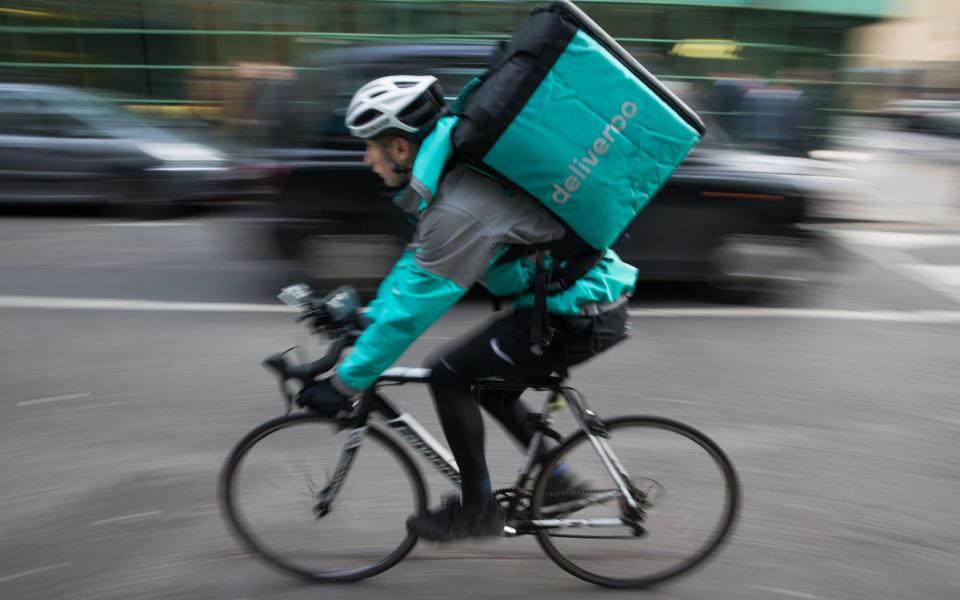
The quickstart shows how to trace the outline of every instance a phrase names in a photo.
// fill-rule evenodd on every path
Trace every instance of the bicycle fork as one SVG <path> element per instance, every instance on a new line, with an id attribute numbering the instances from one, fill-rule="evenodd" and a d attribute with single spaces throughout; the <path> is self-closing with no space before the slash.
<path id="1" fill-rule="evenodd" d="M 344 444 L 340 457 L 333 475 L 325 486 L 316 496 L 316 503 L 314 507 L 315 516 L 319 519 L 330 512 L 357 454 L 367 428 L 366 424 L 351 429 Z"/>

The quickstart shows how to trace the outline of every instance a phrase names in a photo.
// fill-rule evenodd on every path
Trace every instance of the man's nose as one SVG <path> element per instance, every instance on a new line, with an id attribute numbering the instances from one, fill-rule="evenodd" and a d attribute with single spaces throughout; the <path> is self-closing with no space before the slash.
<path id="1" fill-rule="evenodd" d="M 371 155 L 371 151 L 367 148 L 364 153 L 363 160 L 363 164 L 370 166 L 374 165 L 373 164 L 373 163 Z"/>

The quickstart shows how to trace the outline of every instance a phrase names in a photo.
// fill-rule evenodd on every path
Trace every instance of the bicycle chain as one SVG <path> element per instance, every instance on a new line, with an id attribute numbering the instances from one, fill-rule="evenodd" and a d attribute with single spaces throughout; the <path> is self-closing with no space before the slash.
<path id="1" fill-rule="evenodd" d="M 607 493 L 617 491 L 613 489 L 576 489 L 573 490 L 549 492 L 545 492 L 544 497 L 568 497 L 572 499 L 583 498 L 599 494 Z M 494 497 L 502 496 L 507 498 L 520 497 L 528 500 L 532 497 L 532 493 L 528 490 L 523 490 L 513 487 L 501 488 L 494 491 Z"/>
<path id="2" fill-rule="evenodd" d="M 552 498 L 563 497 L 572 500 L 618 491 L 613 489 L 575 489 L 571 490 L 549 492 L 545 492 L 544 496 Z M 529 508 L 532 494 L 529 490 L 512 487 L 498 489 L 494 491 L 494 496 L 500 501 L 509 500 L 520 497 L 520 502 L 524 504 L 524 508 Z M 663 486 L 653 479 L 648 480 L 653 483 L 658 492 L 657 494 L 647 494 L 642 492 L 645 497 L 640 499 L 646 506 L 643 508 L 652 508 L 663 492 Z"/>

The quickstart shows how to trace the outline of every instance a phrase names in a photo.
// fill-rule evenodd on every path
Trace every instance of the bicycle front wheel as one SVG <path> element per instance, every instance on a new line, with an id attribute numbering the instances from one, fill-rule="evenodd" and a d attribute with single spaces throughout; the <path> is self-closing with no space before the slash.
<path id="1" fill-rule="evenodd" d="M 682 423 L 657 417 L 620 417 L 606 422 L 610 432 L 605 441 L 630 481 L 633 495 L 644 514 L 634 528 L 620 522 L 627 504 L 589 438 L 582 431 L 570 437 L 557 448 L 540 475 L 533 496 L 533 517 L 549 526 L 535 531 L 540 545 L 559 566 L 578 577 L 601 586 L 626 588 L 650 586 L 689 571 L 713 553 L 730 531 L 739 507 L 739 486 L 733 466 L 720 448 L 705 435 Z M 579 482 L 574 489 L 563 493 L 573 500 L 550 498 L 547 473 L 566 472 L 571 480 Z"/>
<path id="2" fill-rule="evenodd" d="M 405 518 L 426 506 L 426 490 L 421 476 L 410 456 L 373 422 L 359 430 L 339 430 L 334 423 L 306 414 L 278 418 L 255 429 L 238 444 L 225 463 L 220 482 L 221 507 L 228 525 L 243 546 L 270 565 L 285 572 L 314 581 L 355 581 L 383 572 L 399 562 L 413 547 L 417 539 L 406 531 Z"/>

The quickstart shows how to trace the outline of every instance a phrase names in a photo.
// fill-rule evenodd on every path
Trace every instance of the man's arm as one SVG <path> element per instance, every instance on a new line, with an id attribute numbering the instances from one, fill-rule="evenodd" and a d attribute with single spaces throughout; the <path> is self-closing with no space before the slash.
<path id="1" fill-rule="evenodd" d="M 375 297 L 368 305 L 363 313 L 363 318 L 369 323 L 374 323 L 377 319 L 377 315 L 384 302 L 384 299 L 397 284 L 401 280 L 405 279 L 407 271 L 415 261 L 415 249 L 408 246 L 397 260 L 391 270 L 378 287 Z"/>
<path id="2" fill-rule="evenodd" d="M 435 206 L 425 212 L 419 225 L 416 240 L 419 247 L 401 271 L 397 269 L 394 284 L 390 286 L 381 285 L 374 303 L 375 311 L 373 322 L 358 339 L 352 352 L 338 368 L 332 380 L 333 385 L 345 393 L 355 393 L 368 387 L 403 354 L 412 342 L 451 308 L 483 273 L 496 255 L 500 245 L 478 221 L 468 214 L 443 206 Z"/>

